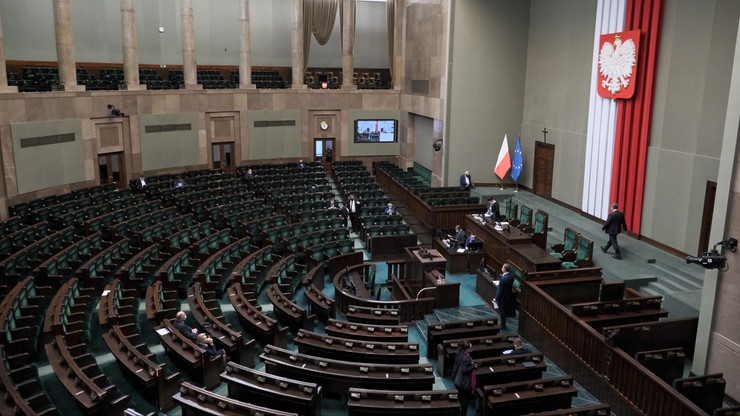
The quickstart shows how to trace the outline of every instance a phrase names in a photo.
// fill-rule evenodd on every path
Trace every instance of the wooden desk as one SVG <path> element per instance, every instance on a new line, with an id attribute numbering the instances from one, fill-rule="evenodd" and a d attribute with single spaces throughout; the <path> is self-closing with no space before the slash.
<path id="1" fill-rule="evenodd" d="M 436 270 L 431 271 L 433 272 L 425 272 L 424 287 L 435 288 L 430 290 L 435 298 L 435 308 L 446 308 L 459 307 L 460 289 L 461 284 L 459 282 L 455 283 L 446 280 L 443 273 Z M 440 275 L 444 279 L 438 284 L 438 278 Z"/>
<path id="2" fill-rule="evenodd" d="M 498 270 L 506 262 L 511 261 L 527 272 L 560 269 L 562 262 L 543 249 L 532 243 L 531 236 L 520 231 L 514 227 L 509 227 L 507 231 L 497 231 L 491 223 L 482 223 L 469 214 L 465 218 L 464 227 L 473 233 L 484 242 L 484 248 L 486 255 L 486 262 Z"/>
<path id="3" fill-rule="evenodd" d="M 406 247 L 405 251 L 408 259 L 411 264 L 411 269 L 406 280 L 415 280 L 419 281 L 423 279 L 424 273 L 436 269 L 445 269 L 447 261 L 443 255 L 438 250 L 434 249 L 428 250 L 428 255 L 422 256 L 419 247 Z"/>
<path id="4" fill-rule="evenodd" d="M 442 254 L 447 259 L 446 270 L 450 273 L 469 273 L 477 267 L 485 255 L 485 251 L 467 252 L 461 253 L 451 249 L 445 245 L 442 241 L 437 238 L 433 239 L 433 248 Z"/>

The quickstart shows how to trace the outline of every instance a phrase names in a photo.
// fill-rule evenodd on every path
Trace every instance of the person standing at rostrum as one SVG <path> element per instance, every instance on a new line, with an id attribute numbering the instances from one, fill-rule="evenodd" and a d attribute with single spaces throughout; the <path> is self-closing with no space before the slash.
<path id="1" fill-rule="evenodd" d="M 511 266 L 506 262 L 502 267 L 501 272 L 502 274 L 498 284 L 495 301 L 496 301 L 501 321 L 501 329 L 507 329 L 506 323 L 508 311 L 511 307 L 511 303 L 513 299 L 512 292 L 515 277 L 513 273 L 511 273 Z"/>
<path id="2" fill-rule="evenodd" d="M 456 389 L 458 390 L 458 397 L 460 404 L 460 416 L 466 416 L 468 412 L 469 403 L 475 391 L 476 385 L 476 377 L 475 370 L 478 366 L 473 360 L 471 355 L 472 351 L 472 344 L 468 341 L 462 341 L 456 355 L 452 373 L 452 379 Z"/>
<path id="3" fill-rule="evenodd" d="M 613 244 L 615 253 L 612 257 L 618 260 L 622 260 L 621 252 L 617 240 L 617 236 L 624 231 L 628 231 L 624 214 L 618 210 L 618 204 L 614 202 L 611 206 L 612 210 L 608 216 L 606 221 L 602 227 L 602 230 L 609 235 L 609 240 L 606 246 L 600 246 L 602 252 L 607 253 L 608 250 Z"/>

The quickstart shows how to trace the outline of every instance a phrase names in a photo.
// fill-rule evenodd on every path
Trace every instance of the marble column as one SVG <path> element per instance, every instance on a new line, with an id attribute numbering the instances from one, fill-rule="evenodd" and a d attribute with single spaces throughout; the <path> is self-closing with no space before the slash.
<path id="1" fill-rule="evenodd" d="M 255 87 L 251 80 L 251 46 L 250 31 L 249 8 L 249 0 L 239 0 L 240 55 L 239 66 L 239 89 L 254 89 Z"/>
<path id="2" fill-rule="evenodd" d="M 404 34 L 405 36 L 405 12 L 406 0 L 396 0 L 395 11 L 394 42 L 394 61 L 392 79 L 394 90 L 401 90 L 403 85 L 403 70 L 404 62 L 403 55 L 403 50 L 405 43 Z"/>
<path id="3" fill-rule="evenodd" d="M 356 85 L 353 84 L 354 70 L 354 56 L 353 58 L 355 31 L 355 0 L 342 0 L 343 4 L 342 20 L 341 24 L 342 30 L 342 89 L 357 89 Z"/>
<path id="4" fill-rule="evenodd" d="M 6 93 L 17 92 L 18 88 L 14 86 L 9 86 L 7 77 L 6 68 L 6 61 L 4 55 L 4 39 L 2 27 L 2 19 L 0 15 L 0 93 Z"/>
<path id="5" fill-rule="evenodd" d="M 59 89 L 66 91 L 84 91 L 86 87 L 77 85 L 76 78 L 76 66 L 70 7 L 70 0 L 53 0 L 53 10 L 55 29 L 59 82 Z"/>
<path id="6" fill-rule="evenodd" d="M 304 82 L 304 74 L 305 70 L 303 60 L 304 62 L 304 52 L 303 48 L 304 38 L 303 28 L 304 24 L 303 17 L 303 0 L 293 0 L 293 19 L 292 42 L 292 89 L 305 89 L 307 88 Z"/>
<path id="7" fill-rule="evenodd" d="M 182 41 L 183 70 L 184 80 L 184 89 L 202 89 L 202 85 L 197 84 L 196 44 L 195 43 L 194 21 L 193 12 L 193 0 L 181 0 L 181 19 Z"/>
<path id="8" fill-rule="evenodd" d="M 125 88 L 128 90 L 146 90 L 146 85 L 140 83 L 139 75 L 138 44 L 135 17 L 135 9 L 134 0 L 120 0 L 120 5 L 122 20 L 122 34 L 123 56 L 124 74 Z"/>

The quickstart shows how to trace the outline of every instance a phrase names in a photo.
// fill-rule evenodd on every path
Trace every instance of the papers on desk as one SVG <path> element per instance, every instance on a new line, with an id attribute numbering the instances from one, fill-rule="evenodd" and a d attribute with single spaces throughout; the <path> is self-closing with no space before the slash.
<path id="1" fill-rule="evenodd" d="M 166 335 L 170 333 L 169 329 L 165 327 L 164 327 L 157 330 L 155 331 L 161 336 L 162 336 Z"/>
<path id="2" fill-rule="evenodd" d="M 464 253 L 467 251 L 463 248 L 459 248 L 455 251 L 458 253 Z"/>

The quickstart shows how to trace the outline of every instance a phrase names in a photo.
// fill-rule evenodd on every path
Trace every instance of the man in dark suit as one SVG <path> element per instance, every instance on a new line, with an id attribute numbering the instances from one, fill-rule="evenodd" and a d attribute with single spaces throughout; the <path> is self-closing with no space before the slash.
<path id="1" fill-rule="evenodd" d="M 178 311 L 176 317 L 172 321 L 173 326 L 184 335 L 189 338 L 194 340 L 198 334 L 198 330 L 195 328 L 193 328 L 186 324 L 186 313 L 183 311 Z"/>
<path id="2" fill-rule="evenodd" d="M 495 301 L 497 305 L 501 321 L 501 328 L 506 330 L 507 311 L 512 307 L 511 303 L 513 299 L 512 294 L 513 285 L 516 277 L 511 272 L 511 266 L 506 262 L 502 267 L 502 274 L 498 284 Z"/>
<path id="3" fill-rule="evenodd" d="M 387 206 L 384 210 L 383 214 L 386 215 L 396 215 L 396 210 L 395 206 L 391 203 L 389 202 Z"/>
<path id="4" fill-rule="evenodd" d="M 347 205 L 343 205 L 345 206 L 342 206 L 339 212 L 341 219 L 342 217 L 342 222 L 343 228 L 347 228 L 347 222 L 349 215 L 349 208 Z"/>
<path id="5" fill-rule="evenodd" d="M 495 222 L 501 221 L 501 216 L 498 202 L 492 197 L 488 197 L 488 208 L 484 215 L 485 218 Z"/>
<path id="6" fill-rule="evenodd" d="M 350 195 L 347 204 L 348 209 L 349 213 L 349 218 L 351 223 L 352 229 L 355 233 L 359 232 L 360 223 L 359 219 L 360 213 L 360 208 L 361 204 L 359 200 L 354 197 L 354 195 Z"/>
<path id="7" fill-rule="evenodd" d="M 461 248 L 465 246 L 466 234 L 464 230 L 462 229 L 460 225 L 455 225 L 455 234 L 450 236 L 448 242 L 451 248 Z"/>
<path id="8" fill-rule="evenodd" d="M 621 252 L 617 240 L 617 236 L 624 231 L 627 231 L 627 226 L 624 215 L 621 211 L 618 210 L 618 204 L 614 202 L 611 206 L 612 211 L 608 216 L 606 221 L 602 227 L 602 230 L 609 235 L 609 241 L 606 246 L 600 246 L 602 252 L 606 253 L 611 246 L 614 246 L 615 253 L 612 257 L 618 260 L 622 260 Z"/>
<path id="9" fill-rule="evenodd" d="M 468 190 L 475 187 L 473 183 L 472 178 L 469 172 L 470 171 L 465 171 L 463 175 L 461 175 L 460 180 L 460 189 L 463 190 Z"/>
<path id="10" fill-rule="evenodd" d="M 465 241 L 465 248 L 466 250 L 470 250 L 483 242 L 479 239 L 478 239 L 476 235 L 471 233 L 471 234 Z"/>

